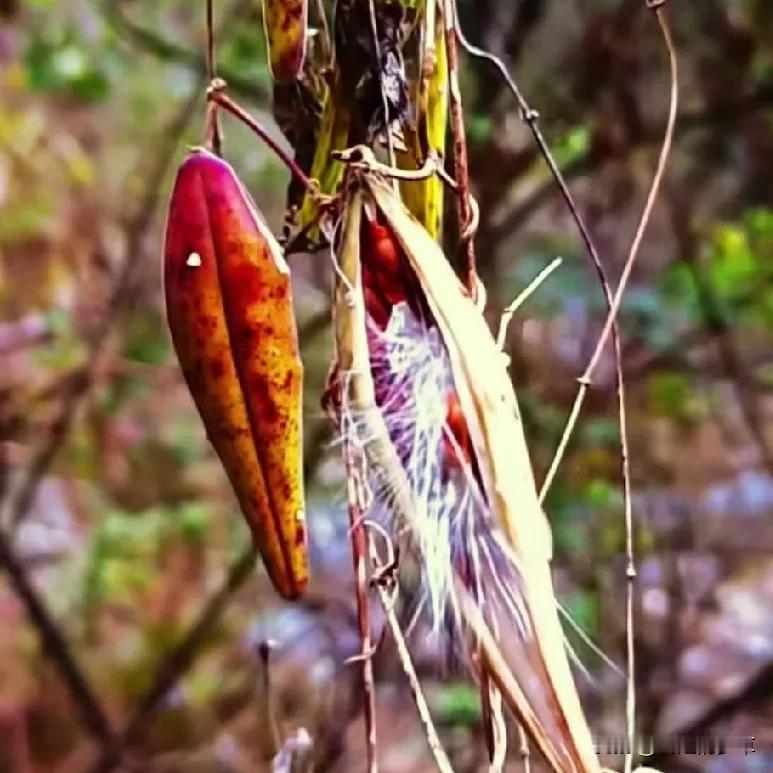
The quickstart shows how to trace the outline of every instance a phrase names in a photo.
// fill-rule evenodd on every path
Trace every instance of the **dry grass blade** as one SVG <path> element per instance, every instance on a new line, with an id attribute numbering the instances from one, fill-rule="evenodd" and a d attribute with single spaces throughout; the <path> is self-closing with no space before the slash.
<path id="1" fill-rule="evenodd" d="M 566 770 L 561 760 L 555 753 L 552 740 L 546 736 L 524 693 L 507 664 L 493 634 L 486 623 L 476 602 L 461 581 L 457 580 L 455 590 L 455 600 L 459 614 L 468 626 L 479 644 L 483 661 L 493 680 L 500 691 L 506 703 L 515 714 L 522 725 L 542 754 L 552 770 L 561 773 Z"/>
<path id="2" fill-rule="evenodd" d="M 519 747 L 519 753 L 522 761 L 524 773 L 531 773 L 531 768 L 530 753 L 527 734 L 520 723 L 518 725 Z"/>
<path id="3" fill-rule="evenodd" d="M 562 263 L 562 258 L 558 257 L 549 264 L 538 273 L 538 274 L 527 286 L 506 308 L 503 312 L 500 321 L 497 337 L 497 345 L 502 350 L 504 346 L 507 329 L 515 313 L 520 307 L 536 290 Z"/>

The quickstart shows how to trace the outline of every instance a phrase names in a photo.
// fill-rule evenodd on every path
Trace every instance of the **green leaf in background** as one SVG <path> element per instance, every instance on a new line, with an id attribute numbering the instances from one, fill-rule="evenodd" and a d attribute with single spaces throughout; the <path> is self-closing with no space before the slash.
<path id="1" fill-rule="evenodd" d="M 245 23 L 241 22 L 232 24 L 227 37 L 223 40 L 219 53 L 220 66 L 228 70 L 240 73 L 255 79 L 256 83 L 267 84 L 271 81 L 267 60 L 264 37 L 262 33 L 262 25 L 258 23 Z"/>
<path id="2" fill-rule="evenodd" d="M 677 262 L 670 265 L 664 273 L 658 290 L 663 297 L 669 312 L 678 328 L 692 328 L 701 321 L 701 312 L 699 296 L 694 274 L 690 266 L 682 262 Z"/>
<path id="3" fill-rule="evenodd" d="M 705 414 L 705 402 L 697 385 L 688 374 L 664 372 L 654 374 L 648 379 L 647 388 L 647 410 L 652 414 L 669 418 L 679 421 L 692 423 Z"/>
<path id="4" fill-rule="evenodd" d="M 757 257 L 753 252 L 748 233 L 742 225 L 721 225 L 716 228 L 712 241 L 709 263 L 711 281 L 714 289 L 720 298 L 732 298 L 748 290 L 749 283 L 755 277 Z"/>
<path id="5" fill-rule="evenodd" d="M 171 450 L 178 464 L 182 467 L 188 466 L 201 459 L 207 451 L 207 446 L 202 442 L 203 430 L 198 415 L 191 411 L 173 423 L 168 441 Z"/>
<path id="6" fill-rule="evenodd" d="M 740 221 L 715 226 L 706 249 L 706 263 L 709 283 L 725 313 L 731 316 L 730 321 L 746 327 L 773 329 L 773 210 L 761 208 L 748 210 Z"/>
<path id="7" fill-rule="evenodd" d="M 472 113 L 465 119 L 465 126 L 467 133 L 468 142 L 474 145 L 484 145 L 490 140 L 493 129 L 492 119 L 488 114 Z"/>
<path id="8" fill-rule="evenodd" d="M 563 598 L 562 602 L 567 612 L 578 626 L 591 637 L 595 636 L 599 630 L 599 602 L 596 594 L 588 591 L 576 590 Z M 568 634 L 571 630 L 571 627 L 564 627 Z"/>
<path id="9" fill-rule="evenodd" d="M 617 484 L 613 484 L 606 480 L 596 478 L 588 481 L 585 487 L 584 496 L 585 501 L 594 509 L 602 509 L 610 511 L 622 510 L 622 492 L 620 488 Z"/>
<path id="10" fill-rule="evenodd" d="M 591 543 L 589 537 L 589 527 L 593 520 L 594 513 L 575 486 L 569 484 L 564 480 L 557 480 L 551 488 L 546 501 L 546 508 L 553 531 L 555 551 L 559 555 L 586 555 L 590 554 Z"/>
<path id="11" fill-rule="evenodd" d="M 98 101 L 106 97 L 110 89 L 108 77 L 85 42 L 81 41 L 73 29 L 46 30 L 41 36 L 32 38 L 25 53 L 24 60 L 27 69 L 30 87 L 34 90 L 61 93 L 78 100 L 89 102 Z"/>
<path id="12" fill-rule="evenodd" d="M 210 511 L 205 504 L 190 502 L 167 508 L 153 508 L 137 514 L 116 510 L 109 511 L 93 535 L 84 573 L 84 599 L 86 608 L 91 610 L 103 602 L 130 602 L 135 595 L 146 590 L 155 582 L 155 577 L 147 569 L 169 540 L 179 540 L 196 546 L 204 543 L 209 529 Z"/>
<path id="13" fill-rule="evenodd" d="M 476 688 L 466 683 L 458 682 L 444 685 L 434 694 L 432 702 L 433 713 L 437 718 L 438 722 L 449 725 L 474 725 L 480 722 L 481 718 L 480 696 Z"/>
<path id="14" fill-rule="evenodd" d="M 197 502 L 190 502 L 183 505 L 179 508 L 179 512 L 175 516 L 178 520 L 178 526 L 181 537 L 186 542 L 192 545 L 204 545 L 209 529 L 211 513 L 205 505 Z"/>
<path id="15" fill-rule="evenodd" d="M 595 447 L 617 448 L 619 444 L 619 427 L 617 418 L 603 417 L 588 418 L 581 426 L 579 433 L 583 443 Z"/>
<path id="16" fill-rule="evenodd" d="M 588 154 L 590 147 L 590 132 L 587 126 L 578 126 L 572 128 L 555 143 L 552 149 L 555 159 L 560 167 L 564 167 L 583 158 Z"/>
<path id="17" fill-rule="evenodd" d="M 149 365 L 161 365 L 167 360 L 170 351 L 168 335 L 160 314 L 150 314 L 140 317 L 134 317 L 129 324 L 125 344 L 125 356 L 133 361 Z"/>

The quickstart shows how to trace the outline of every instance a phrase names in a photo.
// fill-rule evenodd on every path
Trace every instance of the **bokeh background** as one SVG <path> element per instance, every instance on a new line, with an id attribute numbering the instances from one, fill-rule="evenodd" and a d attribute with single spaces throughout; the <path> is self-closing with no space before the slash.
<path id="1" fill-rule="evenodd" d="M 306 463 L 314 571 L 309 596 L 293 606 L 280 603 L 260 566 L 251 568 L 248 535 L 177 369 L 163 317 L 160 263 L 164 210 L 176 164 L 201 137 L 203 110 L 203 3 L 184 0 L 1 0 L 0 5 L 0 646 L 0 771 L 250 771 L 267 769 L 277 740 L 309 745 L 317 771 L 360 771 L 364 755 L 357 666 L 345 663 L 357 650 L 342 471 L 318 402 L 330 357 L 328 262 L 324 255 L 291 258 L 306 374 Z M 622 313 L 639 568 L 637 626 L 639 724 L 643 733 L 657 736 L 655 763 L 665 771 L 773 771 L 773 110 L 773 5 L 765 0 L 675 0 L 668 4 L 682 63 L 682 105 L 675 152 Z M 667 66 L 657 27 L 643 0 L 467 0 L 459 5 L 467 34 L 508 62 L 540 118 L 613 278 L 621 271 L 656 158 L 667 105 Z M 463 78 L 474 185 L 481 212 L 478 248 L 492 319 L 557 254 L 565 262 L 518 312 L 506 342 L 538 478 L 543 478 L 604 316 L 603 296 L 569 217 L 507 91 L 485 64 L 464 60 Z M 546 508 L 555 530 L 557 587 L 573 617 L 615 663 L 624 664 L 624 543 L 613 362 L 606 356 Z M 428 697 L 456 771 L 486 770 L 476 690 L 430 646 L 420 623 L 409 638 Z M 270 89 L 257 0 L 217 2 L 220 68 L 234 95 L 270 124 Z M 375 655 L 382 771 L 410 773 L 434 769 L 388 636 Z M 245 129 L 226 119 L 226 153 L 276 229 L 282 225 L 286 172 Z M 624 680 L 569 632 L 588 675 L 577 676 L 595 734 L 611 739 L 624 733 Z M 668 739 L 679 732 L 726 739 L 726 755 L 668 755 Z M 740 743 L 754 735 L 756 752 L 744 755 Z"/>

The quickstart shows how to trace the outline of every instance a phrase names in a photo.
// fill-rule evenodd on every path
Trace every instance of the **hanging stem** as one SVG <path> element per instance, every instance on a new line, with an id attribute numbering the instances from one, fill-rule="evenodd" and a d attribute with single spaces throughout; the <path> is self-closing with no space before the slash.
<path id="1" fill-rule="evenodd" d="M 497 344 L 500 349 L 504 349 L 505 340 L 508 327 L 515 313 L 525 301 L 534 293 L 550 274 L 561 265 L 563 258 L 557 257 L 549 264 L 538 273 L 538 274 L 527 286 L 504 310 L 501 316 L 497 337 Z"/>
<path id="2" fill-rule="evenodd" d="M 583 402 L 619 311 L 620 304 L 643 240 L 661 184 L 672 145 L 678 106 L 678 81 L 677 58 L 667 23 L 659 5 L 654 10 L 660 23 L 669 53 L 671 76 L 671 86 L 669 112 L 665 134 L 658 161 L 646 202 L 615 293 L 601 333 L 584 373 L 578 380 L 580 384 L 576 397 L 555 456 L 542 487 L 540 494 L 541 501 L 554 477 L 574 429 Z"/>
<path id="3" fill-rule="evenodd" d="M 523 773 L 531 773 L 530 753 L 528 737 L 521 723 L 517 724 L 519 743 L 519 753 L 523 767 Z"/>
<path id="4" fill-rule="evenodd" d="M 205 55 L 207 76 L 210 83 L 214 83 L 217 78 L 217 70 L 214 23 L 213 0 L 206 0 L 206 50 Z M 222 153 L 222 133 L 220 125 L 217 104 L 209 100 L 207 106 L 205 124 L 205 146 L 219 157 Z"/>
<path id="5" fill-rule="evenodd" d="M 355 589 L 359 635 L 361 642 L 361 652 L 358 658 L 362 664 L 362 669 L 364 704 L 364 716 L 366 732 L 367 773 L 377 773 L 377 742 L 375 692 L 375 684 L 372 661 L 373 647 L 371 639 L 368 594 L 368 579 L 366 565 L 366 558 L 368 554 L 368 538 L 364 523 L 364 497 L 359 469 L 354 458 L 354 451 L 350 442 L 345 440 L 343 446 L 344 460 L 346 469 L 350 533 L 355 579 Z"/>
<path id="6" fill-rule="evenodd" d="M 354 590 L 357 607 L 357 624 L 360 636 L 360 654 L 352 660 L 362 661 L 362 683 L 364 700 L 365 734 L 365 743 L 368 773 L 378 773 L 377 755 L 376 714 L 376 685 L 373 676 L 373 653 L 374 649 L 370 634 L 370 609 L 368 605 L 368 574 L 367 567 L 369 538 L 365 526 L 365 493 L 363 486 L 361 465 L 355 457 L 355 451 L 346 431 L 347 419 L 345 414 L 341 417 L 344 465 L 346 469 L 347 495 L 349 514 L 349 537 L 352 548 L 352 560 L 354 564 Z"/>
<path id="7" fill-rule="evenodd" d="M 301 183 L 312 196 L 320 198 L 319 187 L 300 167 L 296 162 L 269 134 L 263 126 L 225 93 L 226 83 L 220 79 L 214 79 L 207 91 L 207 99 L 233 115 L 241 121 L 249 128 L 269 147 L 288 169 Z"/>

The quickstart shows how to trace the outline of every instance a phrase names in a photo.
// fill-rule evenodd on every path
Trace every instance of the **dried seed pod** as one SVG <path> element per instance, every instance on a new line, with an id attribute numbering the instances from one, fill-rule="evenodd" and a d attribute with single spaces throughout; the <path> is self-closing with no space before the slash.
<path id="1" fill-rule="evenodd" d="M 307 18 L 307 0 L 263 0 L 263 15 L 271 73 L 276 83 L 288 83 L 297 79 L 302 69 L 306 50 Z"/>
<path id="2" fill-rule="evenodd" d="M 301 401 L 302 375 L 291 297 L 290 274 L 279 247 L 249 195 L 229 165 L 206 150 L 194 149 L 178 171 L 168 217 L 165 253 L 165 290 L 168 321 L 179 362 L 211 441 L 224 466 L 274 585 L 285 598 L 296 598 L 307 583 L 308 567 L 302 470 Z"/>
<path id="3" fill-rule="evenodd" d="M 454 580 L 455 593 L 466 624 L 480 643 L 486 670 L 554 771 L 596 773 L 600 770 L 589 730 L 570 671 L 551 578 L 552 538 L 549 524 L 539 504 L 516 397 L 501 354 L 480 312 L 459 282 L 441 250 L 424 227 L 411 216 L 390 186 L 370 174 L 364 178 L 377 206 L 402 249 L 418 281 L 449 356 L 454 383 L 468 430 L 487 511 L 485 520 L 477 520 L 479 548 L 494 560 L 477 562 L 478 586 L 485 588 L 490 620 L 480 611 L 475 592 L 470 593 L 458 572 Z"/>
<path id="4" fill-rule="evenodd" d="M 448 620 L 448 609 L 470 645 L 469 663 L 487 700 L 498 701 L 497 691 L 531 738 L 553 773 L 599 773 L 600 767 L 569 667 L 550 571 L 552 549 L 550 527 L 540 507 L 516 399 L 502 355 L 479 310 L 467 294 L 430 232 L 412 216 L 391 185 L 366 168 L 376 163 L 367 148 L 355 148 L 343 156 L 344 162 L 357 160 L 346 182 L 347 205 L 336 249 L 338 264 L 335 321 L 341 414 L 365 450 L 373 511 L 391 518 L 393 540 L 403 539 L 420 560 L 429 608 L 438 627 Z"/>

